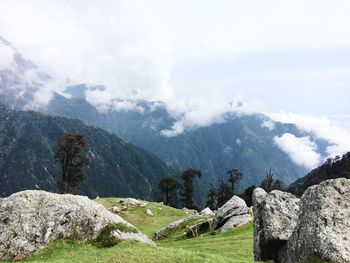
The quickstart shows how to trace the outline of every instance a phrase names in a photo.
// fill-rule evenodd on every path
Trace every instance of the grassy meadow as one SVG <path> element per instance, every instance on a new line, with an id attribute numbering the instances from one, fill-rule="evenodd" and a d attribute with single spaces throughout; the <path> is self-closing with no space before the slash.
<path id="1" fill-rule="evenodd" d="M 251 223 L 247 225 L 225 233 L 204 234 L 199 237 L 190 239 L 183 239 L 182 236 L 184 229 L 180 229 L 170 236 L 162 240 L 157 242 L 157 246 L 152 246 L 132 241 L 126 241 L 122 242 L 116 246 L 108 248 L 101 248 L 96 246 L 91 242 L 63 240 L 52 242 L 43 250 L 24 260 L 26 262 L 95 262 L 133 263 L 164 262 L 174 263 L 179 262 L 189 263 L 196 262 L 206 262 L 225 263 L 229 262 L 238 263 L 246 263 L 253 262 L 253 228 Z M 132 207 L 127 211 L 119 213 L 120 215 L 135 226 L 140 230 L 151 238 L 154 232 L 166 226 L 173 221 L 189 216 L 183 212 L 183 211 L 162 205 L 158 203 L 149 202 L 147 206 L 143 208 L 139 207 Z M 118 205 L 120 199 L 116 198 L 100 198 L 96 200 L 109 209 L 114 205 Z M 147 216 L 144 211 L 148 208 L 153 212 L 154 216 Z"/>

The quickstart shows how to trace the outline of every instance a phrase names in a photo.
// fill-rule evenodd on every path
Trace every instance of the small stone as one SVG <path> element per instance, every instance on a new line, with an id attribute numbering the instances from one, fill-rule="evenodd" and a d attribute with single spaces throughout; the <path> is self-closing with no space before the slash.
<path id="1" fill-rule="evenodd" d="M 153 216 L 153 214 L 151 210 L 149 209 L 148 209 L 144 212 L 149 216 Z"/>

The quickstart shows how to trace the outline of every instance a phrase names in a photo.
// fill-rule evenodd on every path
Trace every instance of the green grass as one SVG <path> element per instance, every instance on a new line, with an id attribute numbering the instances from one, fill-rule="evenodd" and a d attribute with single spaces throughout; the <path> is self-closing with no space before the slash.
<path id="1" fill-rule="evenodd" d="M 164 241 L 157 243 L 157 246 L 151 246 L 136 242 L 126 241 L 120 243 L 116 246 L 108 248 L 102 248 L 95 245 L 91 242 L 73 241 L 63 240 L 51 242 L 48 247 L 24 261 L 27 262 L 53 262 L 51 263 L 76 262 L 100 262 L 131 263 L 141 263 L 166 262 L 192 263 L 201 262 L 208 263 L 212 262 L 223 263 L 229 262 L 238 263 L 246 263 L 253 262 L 252 247 L 252 226 L 248 225 L 240 228 L 234 231 L 215 235 L 206 234 L 201 237 L 178 241 Z"/>
<path id="2" fill-rule="evenodd" d="M 158 246 L 167 248 L 180 249 L 187 251 L 195 251 L 207 255 L 213 255 L 223 260 L 223 262 L 238 262 L 236 263 L 245 262 L 254 262 L 253 257 L 253 229 L 252 224 L 249 224 L 224 233 L 218 233 L 214 235 L 207 233 L 195 238 L 180 240 L 179 241 L 166 239 L 158 242 Z"/>
<path id="3" fill-rule="evenodd" d="M 78 262 L 91 263 L 89 262 L 136 263 L 151 263 L 155 262 L 162 263 L 246 263 L 253 263 L 253 224 L 248 224 L 234 230 L 223 233 L 216 232 L 213 234 L 209 233 L 203 234 L 195 238 L 183 239 L 182 236 L 186 226 L 181 227 L 172 233 L 166 238 L 157 242 L 157 246 L 152 246 L 137 242 L 127 241 L 122 241 L 118 245 L 111 247 L 102 247 L 93 242 L 88 242 L 64 240 L 59 240 L 51 243 L 43 250 L 23 261 L 28 262 L 50 262 L 48 263 Z M 147 207 L 143 208 L 139 207 L 132 207 L 129 211 L 123 212 L 120 215 L 143 232 L 151 237 L 155 231 L 163 228 L 170 223 L 189 215 L 181 211 L 155 203 L 150 202 Z M 118 205 L 120 199 L 114 198 L 101 198 L 97 201 L 109 208 L 114 205 Z M 144 213 L 148 207 L 154 213 L 153 217 L 148 216 Z"/>
<path id="4" fill-rule="evenodd" d="M 57 241 L 51 243 L 48 247 L 23 262 L 32 262 L 41 263 L 48 262 L 57 263 L 70 262 L 75 263 L 82 262 L 87 263 L 91 262 L 106 263 L 152 263 L 156 262 L 173 263 L 183 263 L 202 262 L 206 263 L 215 262 L 221 263 L 230 262 L 242 262 L 240 261 L 227 261 L 227 259 L 218 255 L 213 255 L 199 251 L 190 251 L 182 249 L 151 246 L 135 242 L 122 242 L 115 247 L 107 248 L 98 248 L 92 244 L 76 241 Z"/>

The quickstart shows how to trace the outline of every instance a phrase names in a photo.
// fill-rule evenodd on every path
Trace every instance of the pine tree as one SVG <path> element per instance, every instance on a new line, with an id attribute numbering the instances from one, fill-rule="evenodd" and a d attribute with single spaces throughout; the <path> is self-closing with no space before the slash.
<path id="1" fill-rule="evenodd" d="M 213 186 L 215 185 L 211 185 L 211 187 L 208 192 L 206 206 L 210 208 L 211 210 L 215 210 L 216 209 L 217 197 L 217 192 L 215 187 Z"/>
<path id="2" fill-rule="evenodd" d="M 160 195 L 164 204 L 169 206 L 176 207 L 177 207 L 177 190 L 179 187 L 179 182 L 171 176 L 166 176 L 162 178 L 159 184 Z"/>
<path id="3" fill-rule="evenodd" d="M 273 173 L 271 167 L 266 173 L 266 177 L 261 183 L 260 187 L 264 189 L 267 192 L 269 192 L 273 190 L 283 190 L 284 186 L 284 184 L 281 180 L 273 178 Z"/>
<path id="4" fill-rule="evenodd" d="M 218 208 L 219 208 L 225 204 L 228 200 L 230 200 L 233 195 L 232 191 L 230 187 L 227 183 L 225 183 L 222 181 L 219 188 L 218 193 L 217 209 Z"/>
<path id="5" fill-rule="evenodd" d="M 200 170 L 192 169 L 192 168 L 187 170 L 182 173 L 181 177 L 183 181 L 182 187 L 183 189 L 182 195 L 182 199 L 181 199 L 185 207 L 191 209 L 197 209 L 193 202 L 193 190 L 194 192 L 193 185 L 193 181 L 195 177 L 201 177 L 201 172 Z"/>
<path id="6" fill-rule="evenodd" d="M 58 184 L 63 193 L 72 193 L 74 187 L 75 187 L 86 178 L 86 173 L 85 168 L 90 162 L 89 158 L 87 158 L 86 153 L 88 147 L 86 142 L 84 138 L 81 134 L 67 133 L 58 141 L 59 148 L 55 154 L 54 158 L 58 160 L 61 165 L 62 177 Z"/>
<path id="7" fill-rule="evenodd" d="M 228 180 L 231 184 L 231 190 L 234 195 L 235 193 L 235 188 L 237 184 L 243 177 L 243 173 L 238 169 L 237 169 L 234 168 L 228 171 L 227 172 L 228 176 L 229 174 L 229 178 Z"/>

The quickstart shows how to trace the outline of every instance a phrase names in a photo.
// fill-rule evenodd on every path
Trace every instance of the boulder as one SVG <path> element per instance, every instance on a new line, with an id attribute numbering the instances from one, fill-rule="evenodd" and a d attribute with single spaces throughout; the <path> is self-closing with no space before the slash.
<path id="1" fill-rule="evenodd" d="M 200 212 L 200 215 L 214 217 L 215 215 L 215 213 L 208 207 L 204 209 Z"/>
<path id="2" fill-rule="evenodd" d="M 194 225 L 189 227 L 185 235 L 186 235 L 187 238 L 190 238 L 199 236 L 199 235 L 210 231 L 211 224 L 212 222 L 212 218 L 208 218 L 206 221 L 195 224 Z"/>
<path id="3" fill-rule="evenodd" d="M 145 211 L 146 215 L 151 216 L 153 216 L 153 214 L 151 210 L 149 209 L 148 209 Z"/>
<path id="4" fill-rule="evenodd" d="M 215 215 L 211 228 L 211 230 L 216 230 L 225 225 L 232 217 L 237 216 L 244 215 L 248 213 L 248 208 L 244 200 L 240 198 L 237 196 L 233 196 L 230 200 L 226 202 L 223 206 L 218 209 Z"/>
<path id="5" fill-rule="evenodd" d="M 63 195 L 50 193 L 43 191 L 31 190 L 16 193 L 7 198 L 0 199 L 0 259 L 7 258 L 24 257 L 34 252 L 42 249 L 51 241 L 58 239 L 68 239 L 91 240 L 95 239 L 106 226 L 110 224 L 124 224 L 129 227 L 133 227 L 119 216 L 110 212 L 100 204 L 86 197 L 67 194 Z M 119 231 L 119 235 L 121 239 L 133 239 L 149 243 L 153 243 L 147 237 L 139 232 L 130 234 Z"/>
<path id="6" fill-rule="evenodd" d="M 197 219 L 202 218 L 205 216 L 197 215 L 191 215 L 191 216 L 175 221 L 171 223 L 166 227 L 165 228 L 158 231 L 154 234 L 153 239 L 154 241 L 162 239 L 169 235 L 172 232 L 182 225 L 188 222 Z"/>
<path id="7" fill-rule="evenodd" d="M 328 262 L 334 262 L 341 263 L 350 262 L 350 180 L 343 178 L 324 181 L 318 185 L 310 187 L 303 195 L 300 200 L 300 212 L 299 221 L 287 243 L 286 249 L 280 253 L 282 262 L 306 262 L 313 258 L 320 258 Z"/>
<path id="8" fill-rule="evenodd" d="M 256 188 L 253 193 L 253 203 L 254 225 L 254 256 L 255 260 L 278 260 L 278 254 L 280 249 L 284 246 L 291 235 L 298 221 L 299 203 L 299 199 L 292 194 L 276 190 L 267 193 L 261 188 Z"/>

